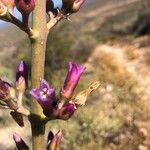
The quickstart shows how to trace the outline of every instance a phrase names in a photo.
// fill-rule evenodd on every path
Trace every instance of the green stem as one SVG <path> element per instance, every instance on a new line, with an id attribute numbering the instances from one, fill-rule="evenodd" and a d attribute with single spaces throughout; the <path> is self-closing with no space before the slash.
<path id="1" fill-rule="evenodd" d="M 36 35 L 36 39 L 35 37 L 33 41 L 31 38 L 32 52 L 32 58 L 31 67 L 32 65 L 31 74 L 32 88 L 36 88 L 39 87 L 40 79 L 43 78 L 44 78 L 44 74 L 45 56 L 46 43 L 47 39 L 48 31 L 46 24 L 46 7 L 45 9 L 46 4 L 46 0 L 36 0 L 36 6 L 33 12 L 33 23 L 32 28 L 34 33 L 35 31 Z M 31 114 L 30 120 L 32 129 L 32 138 L 33 150 L 44 150 L 45 148 L 44 138 L 45 130 L 45 124 L 42 122 L 41 118 L 42 110 L 38 103 L 34 100 L 32 101 Z"/>

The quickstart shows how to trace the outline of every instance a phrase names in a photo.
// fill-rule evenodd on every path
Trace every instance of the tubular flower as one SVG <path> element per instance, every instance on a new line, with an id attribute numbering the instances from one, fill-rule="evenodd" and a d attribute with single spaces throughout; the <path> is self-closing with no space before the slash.
<path id="1" fill-rule="evenodd" d="M 13 136 L 13 138 L 16 144 L 17 149 L 20 150 L 29 150 L 29 148 L 20 136 L 16 133 L 14 133 Z"/>
<path id="2" fill-rule="evenodd" d="M 15 3 L 18 10 L 23 14 L 27 14 L 31 13 L 34 9 L 35 5 L 35 1 L 33 0 L 15 0 Z"/>
<path id="3" fill-rule="evenodd" d="M 68 99 L 69 98 L 72 96 L 75 89 L 81 76 L 84 72 L 85 71 L 85 67 L 82 66 L 75 63 L 69 62 L 68 74 L 67 75 L 63 86 L 60 92 L 61 96 Z"/>
<path id="4" fill-rule="evenodd" d="M 43 112 L 47 115 L 45 116 L 51 115 L 51 111 L 53 107 L 53 105 L 55 102 L 56 101 L 55 90 L 54 88 L 50 88 L 46 80 L 42 79 L 40 82 L 40 87 L 35 89 L 32 89 L 30 92 L 31 95 L 36 99 L 43 109 Z"/>
<path id="5" fill-rule="evenodd" d="M 54 134 L 51 130 L 48 135 L 48 139 L 47 142 L 48 140 L 47 145 L 47 150 L 59 150 L 62 137 L 62 133 L 63 132 L 59 131 L 54 135 Z"/>

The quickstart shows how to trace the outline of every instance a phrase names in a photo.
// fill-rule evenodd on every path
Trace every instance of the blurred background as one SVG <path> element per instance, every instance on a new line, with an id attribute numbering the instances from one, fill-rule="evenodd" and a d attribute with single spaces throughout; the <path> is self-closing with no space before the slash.
<path id="1" fill-rule="evenodd" d="M 82 78 L 77 90 L 77 92 L 87 87 L 93 80 L 99 80 L 101 84 L 100 88 L 89 97 L 86 107 L 81 107 L 69 121 L 58 121 L 50 122 L 47 127 L 47 131 L 52 130 L 56 131 L 62 129 L 64 136 L 62 143 L 62 150 L 137 150 L 150 150 L 150 122 L 150 35 L 150 0 L 89 0 L 79 12 L 71 17 L 71 21 L 64 20 L 55 27 L 50 34 L 47 42 L 46 65 L 46 71 L 45 78 L 49 81 L 50 85 L 60 88 L 63 83 L 67 69 L 67 62 L 71 60 L 84 65 L 87 67 L 86 73 Z M 16 64 L 21 60 L 26 60 L 30 65 L 31 54 L 29 41 L 26 35 L 16 27 L 6 23 L 0 22 L 0 77 L 12 83 L 14 80 Z M 12 139 L 13 132 L 17 132 L 29 143 L 31 139 L 30 123 L 26 123 L 25 128 L 20 128 L 9 115 L 9 112 L 0 110 L 0 150 L 14 150 L 15 145 Z M 25 102 L 29 105 L 29 99 Z"/>

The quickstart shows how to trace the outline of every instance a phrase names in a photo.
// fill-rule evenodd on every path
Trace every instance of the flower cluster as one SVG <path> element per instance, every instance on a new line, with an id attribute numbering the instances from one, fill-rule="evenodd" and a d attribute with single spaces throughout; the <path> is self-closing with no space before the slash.
<path id="1" fill-rule="evenodd" d="M 46 80 L 42 79 L 41 79 L 39 88 L 33 89 L 30 92 L 30 93 L 41 106 L 46 117 L 47 117 L 50 119 L 61 119 L 66 120 L 70 118 L 74 113 L 79 105 L 81 104 L 81 105 L 85 103 L 86 100 L 88 95 L 95 89 L 99 86 L 99 83 L 93 84 L 91 85 L 95 87 L 93 88 L 91 88 L 91 87 L 83 91 L 75 96 L 73 95 L 76 87 L 82 74 L 84 73 L 85 69 L 86 68 L 81 65 L 79 65 L 75 63 L 69 62 L 69 66 L 68 71 L 64 84 L 61 89 L 58 96 L 56 94 L 56 90 L 53 88 L 49 87 L 49 85 Z"/>
<path id="2" fill-rule="evenodd" d="M 68 120 L 75 112 L 79 106 L 84 105 L 87 100 L 88 95 L 93 91 L 99 87 L 99 82 L 94 82 L 86 89 L 78 93 L 75 93 L 75 90 L 82 75 L 85 71 L 85 67 L 81 65 L 71 62 L 69 62 L 68 72 L 64 81 L 64 83 L 59 90 L 59 94 L 55 88 L 49 86 L 48 82 L 44 79 L 41 79 L 39 87 L 31 89 L 30 93 L 39 104 L 43 111 L 40 117 L 39 112 L 34 114 L 26 109 L 23 105 L 23 96 L 25 91 L 28 86 L 28 71 L 26 63 L 22 60 L 17 67 L 16 72 L 16 79 L 13 85 L 1 79 L 0 80 L 0 108 L 5 109 L 10 109 L 11 111 L 10 113 L 13 119 L 17 122 L 20 127 L 24 126 L 23 115 L 27 116 L 31 122 L 32 130 L 33 131 L 35 124 L 38 125 L 34 128 L 37 130 L 41 128 L 41 125 L 46 124 L 47 121 L 57 119 Z M 34 44 L 38 41 L 39 33 L 35 29 L 30 27 L 29 16 L 35 8 L 37 8 L 35 11 L 37 14 L 38 8 L 39 8 L 40 14 L 43 14 L 44 16 L 49 15 L 49 18 L 44 17 L 43 19 L 39 20 L 38 25 L 45 19 L 45 27 L 49 30 L 58 23 L 61 19 L 66 18 L 67 20 L 69 15 L 78 11 L 86 0 L 46 0 L 45 2 L 46 10 L 42 11 L 45 7 L 44 5 L 41 5 L 41 9 L 35 5 L 37 1 L 37 3 L 40 1 L 32 0 L 0 0 L 0 19 L 12 23 L 17 26 L 22 30 L 27 33 L 31 41 L 36 41 Z M 58 150 L 60 146 L 61 138 L 62 140 L 62 133 L 63 132 L 59 131 L 55 134 L 50 131 L 48 137 L 46 149 L 49 150 Z M 16 133 L 14 133 L 13 138 L 16 144 L 17 150 L 29 150 L 29 147 L 20 136 Z M 22 20 L 21 20 L 15 16 L 14 10 L 15 6 L 22 16 Z M 37 21 L 33 19 L 34 20 L 33 25 Z M 41 44 L 44 45 L 42 41 L 41 40 Z M 43 118 L 44 113 L 45 117 Z M 40 26 L 43 27 L 43 25 Z"/>
<path id="3" fill-rule="evenodd" d="M 22 102 L 23 95 L 25 90 L 27 86 L 28 73 L 26 63 L 23 61 L 21 61 L 17 67 L 16 72 L 16 80 L 14 86 L 13 86 L 7 82 L 0 79 L 0 108 L 5 109 L 9 109 L 11 110 L 11 114 L 15 121 L 21 126 L 23 126 L 22 119 L 20 112 L 29 114 L 28 113 L 27 109 L 24 108 Z"/>

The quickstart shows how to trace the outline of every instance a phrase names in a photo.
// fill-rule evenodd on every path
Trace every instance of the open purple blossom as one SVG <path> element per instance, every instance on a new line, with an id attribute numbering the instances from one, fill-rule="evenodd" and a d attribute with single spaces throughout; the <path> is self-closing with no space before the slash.
<path id="1" fill-rule="evenodd" d="M 16 83 L 20 78 L 20 77 L 24 78 L 26 84 L 27 86 L 28 75 L 28 71 L 26 63 L 23 61 L 21 61 L 18 65 L 16 71 Z"/>
<path id="2" fill-rule="evenodd" d="M 65 98 L 70 98 L 72 96 L 75 89 L 81 76 L 84 72 L 85 71 L 85 67 L 84 67 L 81 65 L 79 65 L 75 63 L 69 62 L 68 74 L 67 75 L 63 86 L 60 93 L 61 93 L 61 96 Z"/>
<path id="3" fill-rule="evenodd" d="M 13 138 L 16 144 L 17 149 L 20 150 L 29 150 L 29 148 L 20 136 L 16 133 L 14 133 L 13 136 Z"/>
<path id="4" fill-rule="evenodd" d="M 54 88 L 50 88 L 46 80 L 42 79 L 40 82 L 40 87 L 38 88 L 32 89 L 30 92 L 31 95 L 36 99 L 43 109 L 43 112 L 47 114 L 48 115 L 51 111 L 53 107 L 53 105 L 56 100 L 55 90 Z"/>

